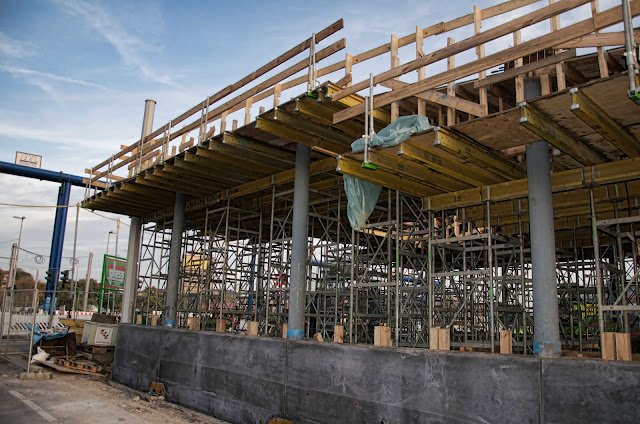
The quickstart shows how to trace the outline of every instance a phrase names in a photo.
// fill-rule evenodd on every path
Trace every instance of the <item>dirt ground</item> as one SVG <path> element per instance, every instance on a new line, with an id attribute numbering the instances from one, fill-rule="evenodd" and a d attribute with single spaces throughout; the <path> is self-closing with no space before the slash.
<path id="1" fill-rule="evenodd" d="M 89 376 L 52 371 L 52 379 L 44 380 L 22 380 L 18 378 L 23 369 L 9 363 L 0 363 L 0 422 L 6 423 L 31 422 L 26 418 L 37 413 L 41 417 L 53 417 L 40 422 L 48 422 L 111 424 L 129 423 L 204 424 L 225 424 L 226 422 L 219 420 L 130 389 L 112 381 Z"/>

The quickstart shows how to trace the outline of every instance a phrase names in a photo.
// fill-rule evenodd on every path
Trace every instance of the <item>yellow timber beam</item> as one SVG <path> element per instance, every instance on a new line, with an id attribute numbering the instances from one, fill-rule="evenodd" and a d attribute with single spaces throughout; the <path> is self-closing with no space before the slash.
<path id="1" fill-rule="evenodd" d="M 545 140 L 556 148 L 570 156 L 583 165 L 588 166 L 604 163 L 606 160 L 588 146 L 579 141 L 564 129 L 557 123 L 533 105 L 524 102 L 519 105 L 521 110 L 520 124 Z"/>
<path id="2" fill-rule="evenodd" d="M 299 115 L 289 113 L 281 109 L 276 109 L 273 114 L 273 119 L 289 126 L 321 138 L 338 143 L 349 149 L 354 139 L 351 135 L 347 135 L 335 129 L 314 122 Z"/>
<path id="3" fill-rule="evenodd" d="M 631 158 L 640 156 L 640 142 L 624 129 L 624 128 L 583 92 L 576 88 L 572 88 L 570 91 L 573 103 L 570 108 L 574 115 L 575 115 Z"/>
<path id="4" fill-rule="evenodd" d="M 439 127 L 434 127 L 436 139 L 435 137 L 434 145 L 442 150 L 480 167 L 485 168 L 496 174 L 508 179 L 513 179 L 522 178 L 527 175 L 520 167 L 515 164 L 511 163 L 507 157 L 499 154 L 473 141 L 456 134 L 449 130 Z"/>
<path id="5" fill-rule="evenodd" d="M 279 161 L 291 164 L 295 164 L 295 154 L 275 148 L 267 144 L 256 141 L 230 133 L 224 132 L 222 138 L 222 143 L 231 146 L 254 152 L 259 153 L 269 158 L 275 159 Z"/>
<path id="6" fill-rule="evenodd" d="M 338 162 L 336 170 L 337 172 L 364 180 L 373 183 L 411 195 L 419 197 L 428 196 L 438 193 L 439 191 L 433 188 L 416 182 L 403 177 L 392 174 L 380 169 L 374 170 L 363 168 L 361 162 L 349 158 L 338 156 L 336 161 Z"/>
<path id="7" fill-rule="evenodd" d="M 418 181 L 441 191 L 461 190 L 466 188 L 470 188 L 469 184 L 453 179 L 450 177 L 434 171 L 426 167 L 411 161 L 401 159 L 398 156 L 386 153 L 382 150 L 373 150 L 369 152 L 369 162 L 374 164 L 390 173 L 408 176 L 412 180 Z"/>
<path id="8" fill-rule="evenodd" d="M 418 161 L 429 168 L 467 183 L 476 186 L 481 186 L 504 181 L 504 179 L 493 175 L 488 175 L 478 171 L 475 169 L 424 149 L 419 144 L 412 144 L 409 139 L 406 142 L 399 144 L 397 154 L 412 160 Z"/>
<path id="9" fill-rule="evenodd" d="M 350 150 L 350 148 L 341 144 L 320 138 L 290 127 L 280 122 L 267 119 L 263 117 L 258 117 L 256 121 L 256 127 L 263 131 L 273 135 L 296 143 L 303 144 L 312 148 L 317 147 L 337 154 L 346 152 Z"/>
<path id="10" fill-rule="evenodd" d="M 640 179 L 640 158 L 635 158 L 588 167 L 559 172 L 551 174 L 552 192 L 567 191 L 592 186 Z M 482 204 L 487 201 L 500 201 L 528 197 L 527 178 L 498 184 L 423 198 L 423 209 L 441 210 Z"/>

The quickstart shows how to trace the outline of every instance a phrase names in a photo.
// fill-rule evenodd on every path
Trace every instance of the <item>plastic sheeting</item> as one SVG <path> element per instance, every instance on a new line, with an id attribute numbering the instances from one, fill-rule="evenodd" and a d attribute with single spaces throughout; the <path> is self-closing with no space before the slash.
<path id="1" fill-rule="evenodd" d="M 401 116 L 379 132 L 373 135 L 369 144 L 372 147 L 390 147 L 395 146 L 407 140 L 413 133 L 429 130 L 431 126 L 427 117 L 418 115 Z M 364 151 L 364 138 L 359 138 L 351 144 L 353 152 Z"/>
<path id="2" fill-rule="evenodd" d="M 347 199 L 347 215 L 352 228 L 357 231 L 363 229 L 367 220 L 373 211 L 380 195 L 382 186 L 359 179 L 348 175 L 344 175 L 344 186 Z M 395 146 L 407 140 L 412 134 L 430 129 L 431 126 L 427 117 L 418 115 L 402 116 L 378 133 L 374 134 L 370 142 L 370 147 L 390 147 Z M 351 146 L 353 152 L 364 151 L 364 137 L 354 141 Z M 374 169 L 369 172 L 376 172 Z"/>

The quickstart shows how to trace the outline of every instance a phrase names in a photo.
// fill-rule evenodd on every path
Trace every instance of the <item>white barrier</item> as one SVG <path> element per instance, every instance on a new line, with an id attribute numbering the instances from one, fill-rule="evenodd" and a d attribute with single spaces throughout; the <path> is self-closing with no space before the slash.
<path id="1" fill-rule="evenodd" d="M 4 318 L 3 322 L 2 335 L 5 336 L 8 334 L 11 336 L 16 335 L 27 335 L 30 333 L 29 328 L 33 320 L 33 313 L 11 313 L 11 321 L 9 324 L 9 312 L 4 312 Z M 41 332 L 52 328 L 56 330 L 65 329 L 64 325 L 60 323 L 58 315 L 52 316 L 51 326 L 49 326 L 50 315 L 42 313 L 37 313 L 35 323 L 36 326 Z M 10 332 L 9 331 L 9 325 L 11 325 Z"/>

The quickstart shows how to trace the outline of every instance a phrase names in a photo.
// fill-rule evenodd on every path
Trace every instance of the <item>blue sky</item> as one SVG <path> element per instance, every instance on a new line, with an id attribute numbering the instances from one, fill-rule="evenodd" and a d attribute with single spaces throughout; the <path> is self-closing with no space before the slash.
<path id="1" fill-rule="evenodd" d="M 154 129 L 231 83 L 239 79 L 339 18 L 344 18 L 345 28 L 322 45 L 347 37 L 347 52 L 356 54 L 387 42 L 391 34 L 402 36 L 415 32 L 416 24 L 424 27 L 470 13 L 474 2 L 458 0 L 443 2 L 403 0 L 390 1 L 329 1 L 318 3 L 294 1 L 190 1 L 0 0 L 0 161 L 14 162 L 16 150 L 43 155 L 42 168 L 81 175 L 87 167 L 94 165 L 116 152 L 121 144 L 132 144 L 139 136 L 145 98 L 157 100 Z M 48 256 L 54 209 L 13 208 L 0 205 L 0 257 L 9 257 L 11 243 L 17 238 L 19 223 L 12 215 L 26 216 L 22 247 Z M 0 202 L 34 205 L 55 205 L 57 184 L 0 174 Z M 115 221 L 80 211 L 78 253 L 81 278 L 86 272 L 86 258 L 90 251 L 99 256 L 105 252 L 108 232 L 117 230 Z M 389 67 L 389 57 L 383 56 L 364 68 L 355 66 L 355 82 Z M 70 209 L 63 256 L 72 256 L 75 209 Z M 547 2 L 543 2 L 485 22 L 486 29 Z M 576 12 L 562 16 L 562 26 L 586 17 L 590 13 L 587 5 Z M 444 36 L 425 40 L 424 51 L 431 51 L 446 45 Z M 46 264 L 38 265 L 27 255 L 19 264 L 30 271 L 46 269 Z M 523 32 L 523 41 L 547 30 L 547 22 Z M 487 46 L 487 53 L 510 45 L 510 39 L 501 39 Z M 412 46 L 400 51 L 401 64 L 415 57 Z M 120 254 L 125 255 L 127 228 L 123 224 L 120 234 Z M 71 204 L 82 201 L 83 189 L 73 188 Z M 450 35 L 458 40 L 471 36 L 467 27 Z M 500 2 L 489 0 L 480 0 L 474 3 L 484 8 Z M 94 261 L 92 276 L 97 278 L 102 259 Z M 601 9 L 609 8 L 618 1 L 600 1 Z M 472 53 L 459 55 L 457 59 L 461 64 L 472 57 Z M 436 64 L 427 73 L 434 73 L 442 69 L 443 64 Z M 302 87 L 283 97 L 288 98 L 303 91 Z M 342 51 L 327 63 L 344 58 Z M 0 267 L 7 268 L 8 261 L 0 258 Z"/>

